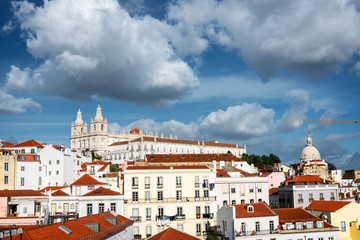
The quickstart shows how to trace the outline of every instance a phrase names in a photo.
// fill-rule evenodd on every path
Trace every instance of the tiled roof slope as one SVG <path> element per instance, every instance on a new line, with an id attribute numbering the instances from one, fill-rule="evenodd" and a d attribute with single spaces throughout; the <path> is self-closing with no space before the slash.
<path id="1" fill-rule="evenodd" d="M 21 147 L 38 147 L 43 148 L 43 145 L 42 145 L 36 141 L 32 139 L 25 141 L 11 146 L 12 148 Z"/>
<path id="2" fill-rule="evenodd" d="M 227 154 L 150 154 L 146 155 L 147 162 L 150 163 L 172 162 L 191 162 L 195 163 L 198 162 L 227 161 L 244 161 L 230 153 L 225 153 Z"/>
<path id="3" fill-rule="evenodd" d="M 127 170 L 152 170 L 157 169 L 155 170 L 160 170 L 175 169 L 173 170 L 180 169 L 210 169 L 206 166 L 198 165 L 184 165 L 180 166 L 179 165 L 175 166 L 129 166 L 128 165 Z"/>
<path id="4" fill-rule="evenodd" d="M 53 190 L 57 190 L 68 187 L 66 186 L 48 186 L 46 187 L 42 189 L 41 188 L 41 192 Z"/>
<path id="5" fill-rule="evenodd" d="M 294 177 L 291 179 L 289 179 L 283 182 L 288 183 L 305 183 L 305 182 L 309 183 L 313 183 L 317 182 L 318 183 L 322 183 L 324 180 L 322 178 L 315 176 L 298 175 Z M 331 182 L 329 180 L 325 180 L 326 184 L 327 183 Z"/>
<path id="6" fill-rule="evenodd" d="M 122 145 L 127 143 L 130 142 L 137 142 L 142 141 L 155 142 L 173 143 L 182 144 L 199 145 L 199 144 L 207 146 L 227 147 L 234 148 L 243 148 L 236 145 L 237 144 L 220 143 L 216 141 L 201 142 L 189 140 L 171 139 L 166 138 L 150 137 L 139 137 L 139 138 L 129 141 L 124 141 L 112 143 L 110 146 Z"/>
<path id="7" fill-rule="evenodd" d="M 0 196 L 3 197 L 13 197 L 22 196 L 20 197 L 27 196 L 44 196 L 40 191 L 36 190 L 31 190 L 26 189 L 22 190 L 0 190 Z"/>
<path id="8" fill-rule="evenodd" d="M 278 187 L 273 187 L 275 188 L 270 188 L 269 191 L 269 195 L 273 194 L 277 194 L 278 192 Z"/>
<path id="9" fill-rule="evenodd" d="M 222 169 L 216 169 L 217 173 L 216 171 L 216 177 L 229 177 L 231 176 Z"/>
<path id="10" fill-rule="evenodd" d="M 199 240 L 199 238 L 194 237 L 185 233 L 169 227 L 165 230 L 157 234 L 152 237 L 148 238 L 148 240 L 187 240 Z"/>
<path id="11" fill-rule="evenodd" d="M 58 190 L 51 195 L 53 196 L 70 196 L 70 195 L 61 190 Z"/>
<path id="12" fill-rule="evenodd" d="M 260 203 L 242 204 L 233 205 L 235 208 L 235 212 L 236 218 L 248 218 L 257 217 L 272 216 L 276 216 L 276 214 L 263 202 L 258 202 Z M 249 212 L 248 213 L 247 208 L 249 205 L 253 206 L 253 212 Z"/>
<path id="13" fill-rule="evenodd" d="M 85 162 L 81 164 L 81 166 L 82 170 L 80 171 L 86 171 L 87 169 L 87 165 L 104 165 L 98 170 L 101 171 L 105 170 L 105 168 L 111 163 L 109 162 L 98 160 L 96 161 L 90 162 Z"/>
<path id="14" fill-rule="evenodd" d="M 70 185 L 107 185 L 107 183 L 104 183 L 99 181 L 87 174 L 85 174 L 82 176 Z"/>
<path id="15" fill-rule="evenodd" d="M 284 208 L 282 209 L 273 209 L 273 210 L 279 217 L 279 222 L 282 223 L 293 223 L 297 222 L 316 221 L 323 221 L 322 219 L 312 214 L 301 208 Z M 333 226 L 324 221 L 324 227 L 333 227 Z"/>
<path id="16" fill-rule="evenodd" d="M 329 211 L 333 212 L 338 210 L 352 202 L 348 201 L 320 201 L 314 200 L 316 201 L 312 201 L 308 207 L 307 206 L 306 210 L 325 211 Z"/>
<path id="17" fill-rule="evenodd" d="M 103 187 L 99 187 L 83 195 L 84 196 L 96 196 L 113 195 L 120 195 L 120 193 Z"/>
<path id="18" fill-rule="evenodd" d="M 13 144 L 12 143 L 0 141 L 1 144 L 0 145 L 2 148 L 11 147 Z"/>

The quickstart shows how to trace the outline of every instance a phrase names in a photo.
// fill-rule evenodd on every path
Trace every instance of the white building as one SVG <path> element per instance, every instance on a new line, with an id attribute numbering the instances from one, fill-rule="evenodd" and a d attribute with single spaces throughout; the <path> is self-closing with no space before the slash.
<path id="1" fill-rule="evenodd" d="M 14 153 L 31 154 L 35 154 L 40 151 L 43 147 L 44 146 L 34 140 L 31 139 L 11 146 L 9 146 L 5 148 L 13 150 L 16 152 Z"/>
<path id="2" fill-rule="evenodd" d="M 82 119 L 82 114 L 80 110 L 78 111 L 76 121 L 71 126 L 71 149 L 83 150 L 88 149 L 94 150 L 107 159 L 111 159 L 113 163 L 122 164 L 124 160 L 144 160 L 146 154 L 191 153 L 205 153 L 213 154 L 226 153 L 229 151 L 236 156 L 240 157 L 244 153 L 246 153 L 246 148 L 240 147 L 235 144 L 230 144 L 220 143 L 216 141 L 212 141 L 208 142 L 200 141 L 178 140 L 175 135 L 168 138 L 166 138 L 162 135 L 159 137 L 157 133 L 144 133 L 135 128 L 131 132 L 127 133 L 115 134 L 115 132 L 109 133 L 107 126 L 107 120 L 102 118 L 102 112 L 100 106 L 98 106 L 94 120 L 91 121 L 89 132 L 86 124 Z"/>
<path id="3" fill-rule="evenodd" d="M 187 233 L 194 236 L 205 237 L 211 230 L 215 223 L 216 202 L 215 183 L 216 171 L 204 166 L 193 166 L 188 165 L 184 166 L 129 166 L 124 172 L 124 197 L 125 201 L 124 210 L 124 215 L 135 221 L 134 226 L 134 237 L 149 237 L 162 231 L 167 227 L 171 227 Z"/>
<path id="4" fill-rule="evenodd" d="M 256 174 L 246 174 L 242 171 L 238 169 L 239 176 L 232 176 L 222 169 L 217 169 L 216 188 L 217 205 L 217 209 L 220 209 L 223 205 L 232 204 L 245 204 L 250 203 L 265 202 L 269 204 L 269 193 L 268 178 L 255 175 Z"/>
<path id="5" fill-rule="evenodd" d="M 220 231 L 222 235 L 227 237 L 231 240 L 240 239 L 263 239 L 261 240 L 279 239 L 280 233 L 275 231 L 279 223 L 278 217 L 276 213 L 269 208 L 265 203 L 261 202 L 261 203 L 246 204 L 228 205 L 224 206 L 218 211 L 217 218 L 217 223 L 220 228 Z"/>
<path id="6" fill-rule="evenodd" d="M 42 188 L 44 184 L 43 183 L 43 170 L 39 156 L 35 154 L 18 154 L 17 157 L 15 175 L 15 189 L 29 189 L 38 190 Z"/>

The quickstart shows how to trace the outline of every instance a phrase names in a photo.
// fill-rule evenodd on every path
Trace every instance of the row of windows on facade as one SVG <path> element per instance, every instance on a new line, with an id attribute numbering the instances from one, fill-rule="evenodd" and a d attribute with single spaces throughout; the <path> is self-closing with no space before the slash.
<path id="1" fill-rule="evenodd" d="M 137 191 L 133 191 L 135 192 L 132 192 L 132 201 L 134 202 L 138 202 L 139 200 L 139 195 Z M 181 190 L 177 190 L 176 193 L 176 200 L 179 201 L 185 200 L 182 196 L 182 192 Z M 162 202 L 160 201 L 164 201 L 164 198 L 163 191 L 157 191 L 157 201 Z M 203 196 L 204 200 L 208 200 L 209 198 L 209 190 L 205 189 L 203 192 Z M 145 201 L 150 201 L 151 198 L 150 191 L 145 191 Z M 199 201 L 200 199 L 200 190 L 195 190 L 195 200 Z"/>
<path id="2" fill-rule="evenodd" d="M 16 149 L 15 152 L 16 153 L 25 153 L 25 149 L 21 149 L 20 151 L 20 149 Z M 30 152 L 31 150 L 31 154 L 35 154 L 35 149 L 31 149 Z"/>
<path id="3" fill-rule="evenodd" d="M 157 213 L 157 214 L 154 219 L 152 219 L 151 208 L 146 208 L 145 214 L 146 214 L 145 218 L 147 221 L 154 220 L 162 219 L 165 216 L 174 216 L 170 214 L 165 215 L 163 207 L 159 207 Z M 137 208 L 132 208 L 132 216 L 130 217 L 131 219 L 136 221 L 141 219 L 139 215 L 139 209 Z M 183 212 L 183 207 L 177 207 L 177 208 L 175 216 L 182 219 L 185 219 L 185 215 Z M 210 206 L 204 206 L 204 212 L 203 217 L 205 218 L 209 218 L 211 213 L 210 210 Z M 201 208 L 200 206 L 196 206 L 195 209 L 195 213 L 194 218 L 200 219 L 201 217 Z"/>
<path id="4" fill-rule="evenodd" d="M 223 206 L 224 206 L 228 205 L 228 201 L 226 200 L 223 201 Z M 236 200 L 232 200 L 231 203 L 233 205 L 237 204 L 237 201 Z M 245 204 L 245 200 L 243 198 L 241 201 L 240 199 L 240 204 Z M 255 200 L 254 199 L 250 199 L 249 203 L 250 202 L 251 203 L 255 203 Z M 261 197 L 259 200 L 258 198 L 258 202 L 262 202 L 262 201 Z"/>
<path id="5" fill-rule="evenodd" d="M 139 184 L 138 177 L 132 177 L 132 187 L 133 189 L 137 189 L 139 186 Z M 163 177 L 157 177 L 157 186 L 158 188 L 162 188 L 163 186 Z M 150 188 L 150 177 L 145 177 L 144 179 L 145 189 Z M 176 176 L 176 187 L 181 187 L 182 185 L 182 180 L 181 176 Z M 194 183 L 195 187 L 199 187 L 200 185 L 200 178 L 199 176 L 195 176 L 194 179 Z M 203 182 L 203 186 L 205 187 L 209 187 L 209 182 L 208 177 L 204 177 Z"/>
<path id="6" fill-rule="evenodd" d="M 93 213 L 93 205 L 92 203 L 88 203 L 87 206 L 87 215 L 92 215 Z M 106 211 L 105 210 L 105 204 L 103 203 L 99 203 L 98 206 L 98 213 Z M 116 212 L 116 203 L 110 203 L 110 210 L 114 212 Z"/>
<path id="7" fill-rule="evenodd" d="M 241 195 L 245 195 L 245 186 L 243 183 L 240 187 L 239 191 Z M 258 193 L 262 192 L 262 184 L 256 184 L 256 188 Z M 222 190 L 223 193 L 228 193 L 228 185 L 223 185 Z M 255 185 L 251 184 L 249 186 L 249 193 L 254 193 L 254 186 Z M 234 185 L 232 185 L 230 189 L 231 194 L 232 193 L 236 193 L 236 186 Z"/>
<path id="8" fill-rule="evenodd" d="M 290 199 L 290 195 L 289 194 L 285 195 L 286 194 L 279 194 L 279 199 L 283 199 L 287 197 L 287 199 Z M 303 202 L 304 198 L 303 200 L 303 194 L 298 194 L 298 201 L 299 203 Z M 309 201 L 313 201 L 314 200 L 314 196 L 313 193 L 309 193 Z M 321 191 L 319 194 L 319 200 L 324 200 L 324 195 Z M 335 193 L 333 192 L 329 193 L 331 194 L 330 200 L 335 200 Z"/>

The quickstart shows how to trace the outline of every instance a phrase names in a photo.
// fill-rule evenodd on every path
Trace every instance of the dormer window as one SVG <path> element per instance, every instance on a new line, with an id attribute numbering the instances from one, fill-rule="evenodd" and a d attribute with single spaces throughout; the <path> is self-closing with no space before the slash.
<path id="1" fill-rule="evenodd" d="M 317 221 L 316 224 L 317 228 L 323 228 L 323 221 Z"/>
<path id="2" fill-rule="evenodd" d="M 247 211 L 250 212 L 254 212 L 254 210 L 253 206 L 249 205 L 247 208 Z"/>
<path id="3" fill-rule="evenodd" d="M 296 229 L 303 229 L 303 222 L 296 222 Z"/>

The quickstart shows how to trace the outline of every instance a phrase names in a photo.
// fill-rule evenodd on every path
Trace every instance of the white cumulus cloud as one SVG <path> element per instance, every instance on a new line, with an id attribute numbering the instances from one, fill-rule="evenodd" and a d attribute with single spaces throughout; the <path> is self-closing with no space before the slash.
<path id="1" fill-rule="evenodd" d="M 26 111 L 27 109 L 31 109 L 36 111 L 40 111 L 42 106 L 38 103 L 29 98 L 16 98 L 12 95 L 8 93 L 7 93 L 0 89 L 0 113 L 22 113 Z"/>

